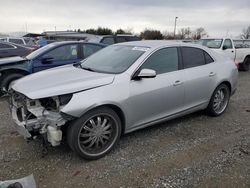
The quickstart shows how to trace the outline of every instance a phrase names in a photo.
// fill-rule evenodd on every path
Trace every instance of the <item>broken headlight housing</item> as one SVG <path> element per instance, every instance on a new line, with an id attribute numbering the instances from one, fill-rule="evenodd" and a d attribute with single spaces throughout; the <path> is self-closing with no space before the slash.
<path id="1" fill-rule="evenodd" d="M 39 99 L 39 100 L 41 104 L 46 110 L 51 111 L 59 111 L 61 107 L 67 104 L 71 99 L 73 95 L 74 94 L 64 94 L 66 95 L 62 95 L 55 97 L 50 97 Z"/>

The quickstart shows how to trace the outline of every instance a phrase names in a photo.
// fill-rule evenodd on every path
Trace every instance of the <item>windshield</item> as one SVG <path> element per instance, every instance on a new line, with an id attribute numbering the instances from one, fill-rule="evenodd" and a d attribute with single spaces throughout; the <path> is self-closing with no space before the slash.
<path id="1" fill-rule="evenodd" d="M 223 40 L 221 39 L 202 39 L 198 41 L 197 44 L 200 44 L 209 48 L 213 48 L 218 49 L 220 48 Z"/>
<path id="2" fill-rule="evenodd" d="M 36 58 L 37 56 L 42 54 L 42 53 L 46 51 L 52 47 L 56 45 L 57 44 L 52 43 L 50 44 L 49 44 L 36 50 L 28 55 L 27 57 L 26 55 L 26 58 L 31 60 L 32 59 Z"/>
<path id="3" fill-rule="evenodd" d="M 113 74 L 121 73 L 128 69 L 144 52 L 148 50 L 148 48 L 142 47 L 126 46 L 122 45 L 119 45 L 115 46 L 110 46 L 103 49 L 86 59 L 81 62 L 81 68 L 97 72 L 110 73 L 115 73 Z"/>

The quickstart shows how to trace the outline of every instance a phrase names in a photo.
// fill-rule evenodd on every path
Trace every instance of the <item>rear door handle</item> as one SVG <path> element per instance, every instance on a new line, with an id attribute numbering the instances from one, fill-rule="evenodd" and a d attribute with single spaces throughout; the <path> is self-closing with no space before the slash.
<path id="1" fill-rule="evenodd" d="M 178 80 L 174 82 L 173 86 L 177 86 L 182 84 L 183 83 L 179 80 Z"/>
<path id="2" fill-rule="evenodd" d="M 210 72 L 209 75 L 209 77 L 212 77 L 216 75 L 216 73 L 212 72 Z"/>

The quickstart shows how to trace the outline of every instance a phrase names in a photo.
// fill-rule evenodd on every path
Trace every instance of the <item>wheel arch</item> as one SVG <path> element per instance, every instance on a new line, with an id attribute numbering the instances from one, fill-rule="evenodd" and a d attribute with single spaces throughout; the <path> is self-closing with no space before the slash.
<path id="1" fill-rule="evenodd" d="M 230 91 L 231 94 L 232 90 L 232 86 L 230 82 L 226 80 L 224 82 L 223 80 L 220 84 L 219 83 L 217 87 L 222 84 L 223 84 L 227 85 Z"/>
<path id="2" fill-rule="evenodd" d="M 89 109 L 85 112 L 84 113 L 84 114 L 90 111 L 100 108 L 106 107 L 111 109 L 115 112 L 116 112 L 121 121 L 122 127 L 121 126 L 122 130 L 122 134 L 126 133 L 125 132 L 125 130 L 126 120 L 125 115 L 122 109 L 117 105 L 109 103 L 105 104 L 101 104 L 97 106 L 92 107 L 94 108 Z"/>
<path id="3" fill-rule="evenodd" d="M 250 62 L 250 54 L 247 54 L 249 55 L 245 55 L 247 56 L 245 57 L 243 62 L 248 59 Z"/>
<path id="4" fill-rule="evenodd" d="M 5 69 L 0 71 L 0 72 L 3 76 L 4 77 L 9 74 L 14 73 L 19 73 L 24 75 L 25 76 L 31 73 L 29 73 L 29 72 L 23 69 L 13 68 L 9 69 Z"/>

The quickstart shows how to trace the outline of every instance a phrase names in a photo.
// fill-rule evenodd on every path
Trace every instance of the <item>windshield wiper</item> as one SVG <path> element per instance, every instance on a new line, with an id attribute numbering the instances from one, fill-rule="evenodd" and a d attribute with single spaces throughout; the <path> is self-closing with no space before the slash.
<path id="1" fill-rule="evenodd" d="M 87 70 L 93 72 L 95 72 L 95 70 L 91 69 L 93 68 L 82 66 L 81 64 L 79 65 L 82 69 Z"/>

